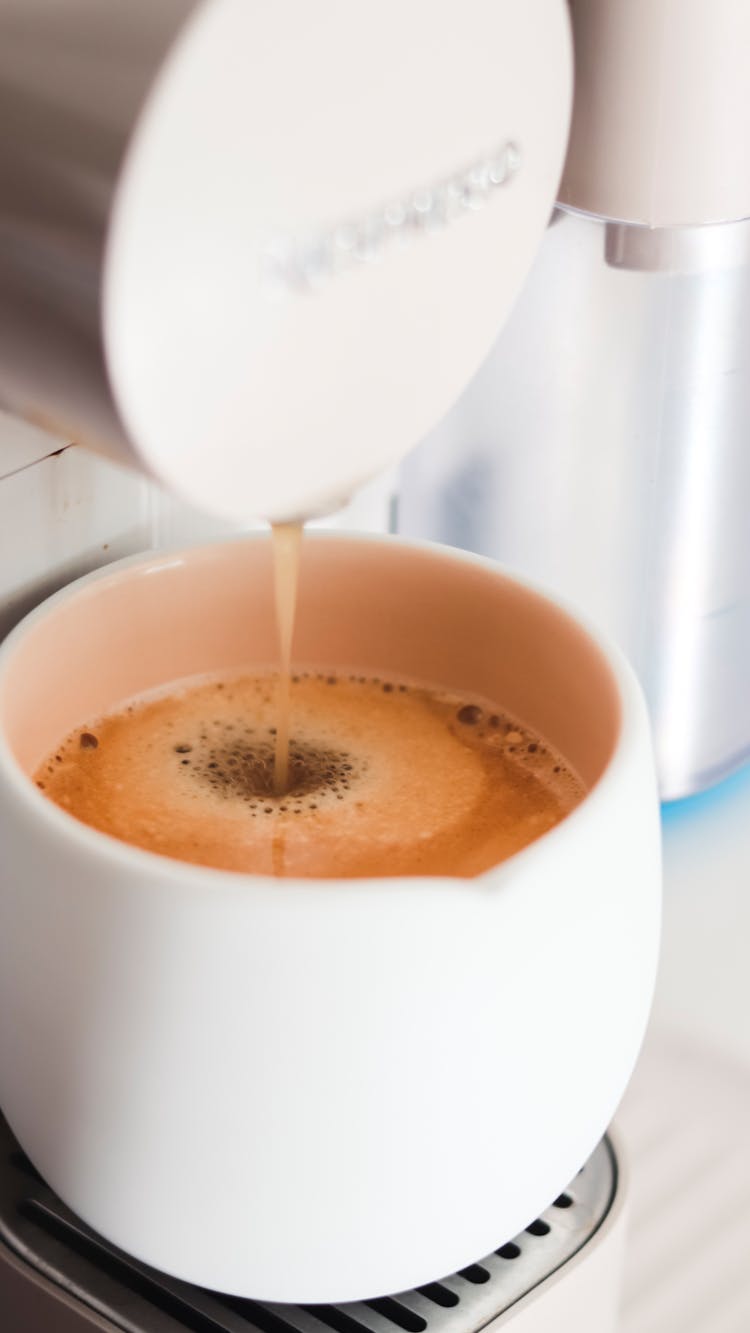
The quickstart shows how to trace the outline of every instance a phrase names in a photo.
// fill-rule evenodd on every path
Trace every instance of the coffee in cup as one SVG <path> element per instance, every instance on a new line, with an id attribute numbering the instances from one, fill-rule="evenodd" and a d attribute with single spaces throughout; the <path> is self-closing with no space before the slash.
<path id="1" fill-rule="evenodd" d="M 555 748 L 493 703 L 408 681 L 334 669 L 296 671 L 291 680 L 292 735 L 286 791 L 275 794 L 274 769 L 278 716 L 278 678 L 266 673 L 188 681 L 128 704 L 75 730 L 42 763 L 34 776 L 38 787 L 64 810 L 95 828 L 134 845 L 184 861 L 247 873 L 319 877 L 434 875 L 474 876 L 506 859 L 559 822 L 583 798 L 584 785 Z"/>

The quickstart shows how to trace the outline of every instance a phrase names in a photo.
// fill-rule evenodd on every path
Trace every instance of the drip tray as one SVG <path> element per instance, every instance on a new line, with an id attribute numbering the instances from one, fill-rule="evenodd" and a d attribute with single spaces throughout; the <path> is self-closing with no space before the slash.
<path id="1" fill-rule="evenodd" d="M 604 1138 L 567 1190 L 520 1235 L 465 1269 L 419 1288 L 390 1297 L 331 1305 L 280 1305 L 223 1295 L 173 1279 L 137 1261 L 102 1239 L 67 1209 L 41 1179 L 0 1116 L 0 1314 L 3 1333 L 36 1333 L 36 1328 L 64 1333 L 95 1328 L 140 1333 L 247 1333 L 250 1328 L 262 1333 L 392 1333 L 474 1333 L 502 1314 L 564 1264 L 592 1237 L 608 1213 L 618 1180 L 612 1145 Z"/>

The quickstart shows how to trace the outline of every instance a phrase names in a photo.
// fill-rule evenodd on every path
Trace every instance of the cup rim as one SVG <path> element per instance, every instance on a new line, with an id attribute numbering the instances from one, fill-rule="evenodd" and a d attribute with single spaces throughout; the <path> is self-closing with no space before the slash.
<path id="1" fill-rule="evenodd" d="M 422 885 L 458 887 L 461 891 L 496 883 L 549 853 L 574 834 L 616 784 L 634 728 L 640 690 L 634 671 L 617 644 L 575 605 L 543 585 L 487 557 L 437 542 L 383 533 L 316 528 L 305 532 L 305 540 L 379 545 L 386 541 L 407 551 L 422 552 L 497 575 L 542 600 L 573 621 L 596 648 L 614 684 L 620 709 L 612 752 L 602 772 L 577 805 L 560 822 L 504 860 L 473 877 L 428 875 L 370 878 L 280 877 L 195 864 L 145 849 L 96 829 L 68 813 L 38 790 L 17 761 L 0 724 L 0 782 L 7 782 L 25 807 L 47 821 L 53 832 L 77 843 L 81 849 L 109 863 L 117 863 L 187 887 L 217 889 L 217 881 L 227 891 L 234 886 L 247 894 L 250 887 L 280 889 L 304 886 L 362 892 L 373 886 L 391 889 Z M 268 539 L 268 531 L 254 530 L 208 542 L 138 552 L 87 572 L 44 599 L 21 619 L 0 644 L 0 692 L 10 660 L 27 633 L 54 608 L 83 594 L 96 584 L 117 580 L 131 571 L 142 576 L 204 556 L 211 550 Z"/>

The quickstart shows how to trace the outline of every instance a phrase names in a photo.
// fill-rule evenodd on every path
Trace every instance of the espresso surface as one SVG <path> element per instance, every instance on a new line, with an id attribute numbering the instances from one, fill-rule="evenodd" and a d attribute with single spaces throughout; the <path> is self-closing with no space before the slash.
<path id="1" fill-rule="evenodd" d="M 267 675 L 186 682 L 166 694 L 144 698 L 73 733 L 34 774 L 37 785 L 66 811 L 97 829 L 145 849 L 185 861 L 236 871 L 306 877 L 429 875 L 473 876 L 500 862 L 558 823 L 585 795 L 581 782 L 544 741 L 488 705 L 403 682 L 318 671 L 292 677 L 289 785 L 285 795 L 274 795 L 275 709 L 277 678 Z"/>

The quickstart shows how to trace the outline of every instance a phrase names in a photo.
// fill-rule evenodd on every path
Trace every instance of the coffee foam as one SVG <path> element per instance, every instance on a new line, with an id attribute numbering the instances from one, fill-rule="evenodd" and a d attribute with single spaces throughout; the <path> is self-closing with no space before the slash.
<path id="1" fill-rule="evenodd" d="M 583 797 L 583 787 L 571 769 L 543 740 L 490 705 L 402 681 L 325 671 L 301 673 L 292 678 L 292 736 L 288 790 L 280 797 L 273 795 L 275 677 L 264 675 L 185 682 L 160 695 L 136 701 L 71 735 L 34 775 L 45 794 L 78 819 L 127 842 L 177 859 L 231 870 L 282 875 L 329 877 L 435 874 L 472 876 L 498 863 L 553 826 Z"/>

